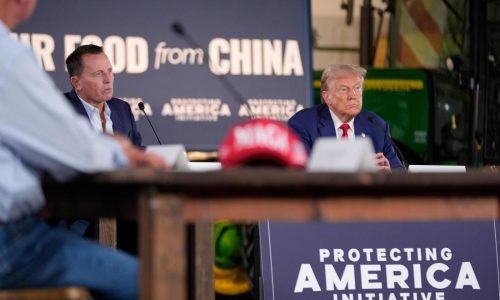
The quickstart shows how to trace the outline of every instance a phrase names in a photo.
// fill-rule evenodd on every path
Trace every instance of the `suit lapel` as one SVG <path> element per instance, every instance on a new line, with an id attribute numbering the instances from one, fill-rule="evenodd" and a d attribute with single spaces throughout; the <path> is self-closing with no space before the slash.
<path id="1" fill-rule="evenodd" d="M 371 132 L 370 128 L 371 128 L 370 124 L 369 124 L 364 112 L 362 110 L 354 120 L 355 136 L 360 136 L 369 137 L 371 136 Z"/>
<path id="2" fill-rule="evenodd" d="M 85 109 L 85 108 L 78 97 L 75 90 L 73 89 L 68 95 L 67 99 L 68 99 L 74 108 L 77 113 L 83 116 L 84 116 L 90 121 L 89 117 Z"/>
<path id="3" fill-rule="evenodd" d="M 113 98 L 106 102 L 110 110 L 110 117 L 113 123 L 113 131 L 115 131 L 122 132 L 121 127 L 122 127 L 120 122 L 122 121 L 118 117 L 119 114 L 115 113 L 115 114 L 112 112 L 119 110 L 119 107 L 114 103 Z"/>
<path id="4" fill-rule="evenodd" d="M 366 128 L 361 116 L 361 112 L 359 115 L 355 117 L 354 122 L 355 136 L 360 136 L 364 134 L 366 135 L 368 133 L 364 132 L 365 128 Z"/>
<path id="5" fill-rule="evenodd" d="M 331 136 L 335 137 L 336 133 L 331 115 L 328 107 L 326 104 L 322 104 L 319 108 L 318 116 L 319 115 L 318 129 L 320 136 Z"/>
<path id="6" fill-rule="evenodd" d="M 110 99 L 110 100 L 105 103 L 108 105 L 110 112 L 111 121 L 113 122 L 113 131 L 115 131 L 118 126 L 117 126 L 120 121 L 116 118 L 116 114 L 113 113 L 113 111 L 116 111 L 115 104 L 114 106 L 113 98 Z"/>

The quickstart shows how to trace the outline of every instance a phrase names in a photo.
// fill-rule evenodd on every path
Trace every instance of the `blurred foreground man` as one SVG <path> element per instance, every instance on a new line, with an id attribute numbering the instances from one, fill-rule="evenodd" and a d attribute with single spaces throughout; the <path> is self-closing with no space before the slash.
<path id="1" fill-rule="evenodd" d="M 321 80 L 321 95 L 324 103 L 298 112 L 288 120 L 288 124 L 299 136 L 309 152 L 310 152 L 316 139 L 323 136 L 351 139 L 358 137 L 371 138 L 375 152 L 376 165 L 382 170 L 400 169 L 404 168 L 396 153 L 391 140 L 389 127 L 387 123 L 374 113 L 362 109 L 362 101 L 363 83 L 366 70 L 356 65 L 340 64 L 328 66 L 324 71 Z"/>
<path id="2" fill-rule="evenodd" d="M 136 299 L 138 294 L 138 264 L 136 258 L 81 238 L 67 230 L 50 228 L 37 215 L 44 203 L 40 180 L 43 173 L 47 173 L 59 180 L 66 180 L 81 172 L 89 173 L 139 165 L 161 168 L 167 167 L 159 157 L 148 155 L 131 145 L 126 138 L 105 136 L 92 130 L 86 120 L 76 114 L 55 86 L 46 73 L 42 71 L 30 49 L 9 37 L 10 30 L 28 18 L 36 7 L 36 0 L 0 0 L 0 215 L 0 289 L 52 286 L 79 285 L 89 287 L 96 299 Z"/>

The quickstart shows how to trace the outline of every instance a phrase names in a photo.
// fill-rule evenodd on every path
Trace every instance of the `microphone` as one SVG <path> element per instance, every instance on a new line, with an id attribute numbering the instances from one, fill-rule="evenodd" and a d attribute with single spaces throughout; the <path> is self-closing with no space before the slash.
<path id="1" fill-rule="evenodd" d="M 163 145 L 162 144 L 148 116 L 145 111 L 145 106 L 143 102 L 139 102 L 138 105 L 139 109 L 142 111 L 146 118 L 157 140 L 159 145 Z"/>
<path id="2" fill-rule="evenodd" d="M 381 129 L 386 137 L 388 137 L 391 142 L 391 143 L 397 154 L 401 160 L 402 163 L 405 170 L 409 169 L 408 168 L 408 164 L 404 156 L 400 150 L 389 135 L 387 133 L 385 129 L 379 123 L 374 120 L 372 116 L 368 116 L 368 121 L 376 126 Z"/>
<path id="3" fill-rule="evenodd" d="M 251 119 L 257 118 L 252 113 L 251 109 L 247 102 L 245 102 L 244 98 L 238 91 L 234 86 L 228 79 L 226 76 L 222 75 L 218 76 L 214 75 L 222 84 L 226 90 L 230 92 L 230 93 L 237 102 L 245 107 L 247 110 Z M 196 48 L 201 48 L 197 42 L 187 33 L 183 25 L 179 22 L 175 22 L 171 24 L 171 28 L 175 33 L 186 41 L 191 47 Z M 212 64 L 212 62 L 209 55 L 206 55 L 208 59 L 207 59 L 209 64 Z M 205 58 L 203 56 L 203 63 L 206 64 Z"/>

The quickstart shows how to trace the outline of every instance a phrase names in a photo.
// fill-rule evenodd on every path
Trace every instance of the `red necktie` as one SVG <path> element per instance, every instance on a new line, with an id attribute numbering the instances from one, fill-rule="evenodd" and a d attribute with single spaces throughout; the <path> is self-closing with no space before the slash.
<path id="1" fill-rule="evenodd" d="M 341 138 L 348 138 L 348 131 L 350 127 L 349 124 L 345 123 L 344 123 L 339 127 L 342 129 L 342 133 Z"/>

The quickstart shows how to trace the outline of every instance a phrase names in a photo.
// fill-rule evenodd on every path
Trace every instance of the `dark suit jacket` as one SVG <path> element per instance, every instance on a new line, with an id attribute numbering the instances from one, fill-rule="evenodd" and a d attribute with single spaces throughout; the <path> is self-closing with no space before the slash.
<path id="1" fill-rule="evenodd" d="M 142 138 L 140 134 L 137 129 L 135 121 L 129 104 L 121 99 L 115 98 L 111 98 L 107 103 L 111 111 L 111 119 L 113 123 L 113 131 L 120 133 L 124 135 L 136 146 L 143 148 L 142 143 Z M 87 118 L 89 118 L 85 109 L 83 105 L 77 95 L 74 89 L 64 94 L 71 104 L 75 108 L 76 112 Z"/>
<path id="2" fill-rule="evenodd" d="M 336 130 L 328 107 L 325 103 L 317 106 L 301 110 L 289 119 L 288 124 L 291 129 L 300 137 L 309 154 L 315 141 L 319 137 L 336 136 Z M 371 138 L 375 152 L 383 152 L 385 156 L 389 161 L 391 169 L 404 168 L 397 155 L 392 143 L 388 124 L 376 114 L 368 111 L 362 110 L 359 115 L 355 117 L 354 122 L 355 135 L 359 136 L 363 135 Z"/>

